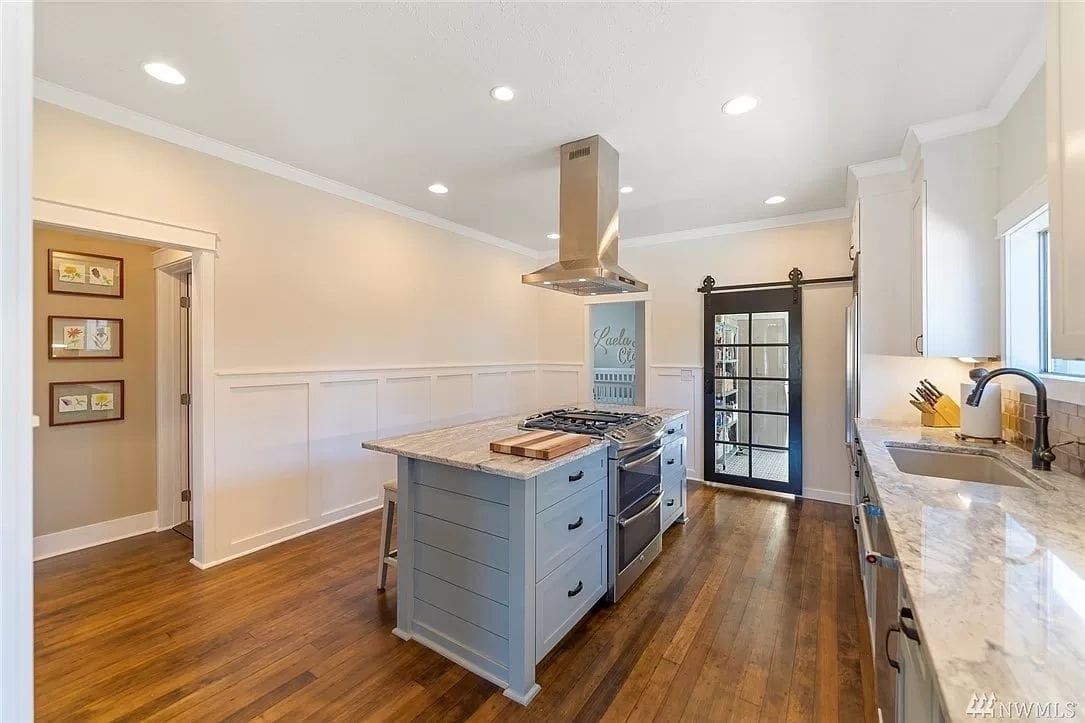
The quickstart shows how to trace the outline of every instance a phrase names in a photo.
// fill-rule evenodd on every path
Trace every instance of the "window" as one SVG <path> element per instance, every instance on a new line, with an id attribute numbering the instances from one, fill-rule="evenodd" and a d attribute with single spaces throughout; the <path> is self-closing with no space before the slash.
<path id="1" fill-rule="evenodd" d="M 1040 275 L 1042 287 L 1040 305 L 1040 327 L 1042 331 L 1042 358 L 1044 362 L 1043 371 L 1048 373 L 1069 376 L 1085 376 L 1085 360 L 1076 360 L 1060 359 L 1052 356 L 1050 344 L 1050 315 L 1049 306 L 1050 290 L 1049 235 L 1047 227 L 1038 232 L 1038 242 L 1040 253 Z M 1045 211 L 1043 217 L 1046 227 L 1047 215 Z"/>
<path id="2" fill-rule="evenodd" d="M 1006 269 L 1005 301 L 1006 343 L 1006 361 L 1010 365 L 1041 372 L 1065 376 L 1085 377 L 1085 361 L 1058 359 L 1051 356 L 1050 342 L 1048 226 L 1048 215 L 1046 208 L 1006 235 L 1005 259 Z"/>

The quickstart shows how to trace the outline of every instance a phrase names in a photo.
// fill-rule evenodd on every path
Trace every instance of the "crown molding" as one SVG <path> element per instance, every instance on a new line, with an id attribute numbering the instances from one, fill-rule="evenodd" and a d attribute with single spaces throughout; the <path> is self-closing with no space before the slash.
<path id="1" fill-rule="evenodd" d="M 1029 37 L 1028 41 L 1016 59 L 1008 74 L 994 94 L 986 107 L 980 110 L 944 119 L 913 125 L 909 130 L 920 144 L 999 125 L 1006 117 L 1036 75 L 1046 63 L 1046 37 L 1042 22 Z"/>
<path id="2" fill-rule="evenodd" d="M 387 212 L 534 259 L 540 258 L 536 250 L 357 188 L 203 135 L 81 92 L 70 89 L 40 78 L 34 78 L 34 98 L 144 135 L 152 137 L 345 199 Z"/>
<path id="3" fill-rule="evenodd" d="M 714 226 L 688 229 L 680 231 L 622 239 L 621 244 L 628 248 L 639 248 L 669 243 L 719 237 L 729 235 L 849 218 L 851 212 L 846 208 L 840 207 L 796 214 Z"/>
<path id="4" fill-rule="evenodd" d="M 895 172 L 914 166 L 922 144 L 993 127 L 1002 123 L 1036 75 L 1044 66 L 1046 58 L 1046 35 L 1042 22 L 1030 36 L 1028 41 L 1016 59 L 1007 76 L 1000 85 L 985 108 L 964 114 L 910 126 L 905 135 L 899 156 L 849 166 L 846 195 L 846 208 L 853 208 L 857 193 L 858 179 L 869 176 Z"/>

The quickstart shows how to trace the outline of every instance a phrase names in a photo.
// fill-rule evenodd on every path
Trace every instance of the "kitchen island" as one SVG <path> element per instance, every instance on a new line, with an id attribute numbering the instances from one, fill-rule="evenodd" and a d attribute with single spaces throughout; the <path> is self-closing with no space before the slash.
<path id="1" fill-rule="evenodd" d="M 535 681 L 535 666 L 608 591 L 610 470 L 609 442 L 599 439 L 558 459 L 543 461 L 490 452 L 489 442 L 518 434 L 519 415 L 367 442 L 366 449 L 397 455 L 398 508 L 397 637 L 419 642 L 505 689 L 505 696 L 525 705 L 541 690 Z M 666 423 L 662 441 L 675 471 L 663 484 L 671 505 L 655 503 L 667 524 L 685 516 L 685 410 L 621 407 L 621 411 L 657 415 Z"/>
<path id="2" fill-rule="evenodd" d="M 1012 446 L 957 440 L 952 429 L 936 429 L 859 419 L 856 424 L 861 444 L 861 477 L 872 485 L 869 495 L 858 495 L 859 515 L 873 502 L 887 528 L 889 549 L 861 550 L 861 555 L 889 556 L 900 576 L 898 612 L 873 637 L 877 662 L 891 655 L 900 666 L 891 676 L 901 682 L 895 707 L 899 721 L 966 721 L 981 717 L 1035 717 L 1073 717 L 1085 702 L 1085 480 L 1062 471 L 1039 472 L 1031 469 L 1029 453 Z M 1028 481 L 1029 486 L 994 485 L 901 472 L 890 453 L 893 447 L 994 456 Z M 868 590 L 868 605 L 881 593 Z"/>

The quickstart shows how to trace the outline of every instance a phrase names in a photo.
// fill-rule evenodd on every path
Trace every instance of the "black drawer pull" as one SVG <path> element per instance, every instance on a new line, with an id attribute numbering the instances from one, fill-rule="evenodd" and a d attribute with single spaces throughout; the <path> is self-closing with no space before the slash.
<path id="1" fill-rule="evenodd" d="M 674 464 L 676 460 L 673 458 L 671 458 L 667 460 L 666 464 L 668 465 L 672 465 Z"/>
<path id="2" fill-rule="evenodd" d="M 567 597 L 574 597 L 580 593 L 583 589 L 583 584 L 582 579 L 574 589 L 567 592 Z"/>
<path id="3" fill-rule="evenodd" d="M 666 434 L 669 435 L 673 434 L 676 432 L 676 428 L 669 428 L 666 430 Z"/>
<path id="4" fill-rule="evenodd" d="M 666 506 L 674 506 L 676 501 L 674 500 L 676 499 L 671 498 L 666 501 Z"/>
<path id="5" fill-rule="evenodd" d="M 582 470 L 575 474 L 568 477 L 569 482 L 574 482 L 578 481 L 582 479 L 584 475 L 584 471 Z"/>
<path id="6" fill-rule="evenodd" d="M 567 526 L 570 531 L 574 530 L 582 526 L 584 520 L 581 515 L 576 522 L 568 524 Z"/>

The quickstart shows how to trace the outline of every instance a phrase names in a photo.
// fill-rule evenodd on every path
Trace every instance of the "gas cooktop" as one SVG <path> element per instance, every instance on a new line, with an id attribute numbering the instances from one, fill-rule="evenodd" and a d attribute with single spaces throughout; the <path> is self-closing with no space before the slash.
<path id="1" fill-rule="evenodd" d="M 635 448 L 658 439 L 662 434 L 663 419 L 658 416 L 642 414 L 577 408 L 573 407 L 546 411 L 527 418 L 519 426 L 524 429 L 541 429 L 589 435 L 606 438 L 618 444 L 618 451 Z"/>

